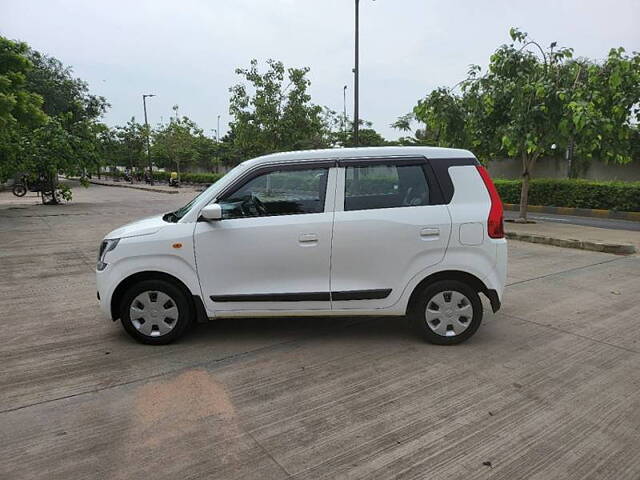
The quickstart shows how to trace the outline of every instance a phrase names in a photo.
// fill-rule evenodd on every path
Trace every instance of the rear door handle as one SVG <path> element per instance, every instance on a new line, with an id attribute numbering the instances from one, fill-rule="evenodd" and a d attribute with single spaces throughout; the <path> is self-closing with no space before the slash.
<path id="1" fill-rule="evenodd" d="M 438 228 L 422 228 L 420 232 L 420 235 L 423 240 L 434 240 L 438 238 L 440 234 L 440 229 Z"/>
<path id="2" fill-rule="evenodd" d="M 318 235 L 314 233 L 309 233 L 307 234 L 300 234 L 299 237 L 299 243 L 304 244 L 313 244 L 318 242 Z"/>

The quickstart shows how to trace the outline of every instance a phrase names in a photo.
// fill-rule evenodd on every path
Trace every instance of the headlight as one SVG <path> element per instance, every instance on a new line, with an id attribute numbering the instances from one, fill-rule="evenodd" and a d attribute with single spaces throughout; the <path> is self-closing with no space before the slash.
<path id="1" fill-rule="evenodd" d="M 106 254 L 110 251 L 116 248 L 118 244 L 120 239 L 107 239 L 102 242 L 100 246 L 97 265 L 96 267 L 98 271 L 102 271 L 108 265 L 104 261 Z"/>

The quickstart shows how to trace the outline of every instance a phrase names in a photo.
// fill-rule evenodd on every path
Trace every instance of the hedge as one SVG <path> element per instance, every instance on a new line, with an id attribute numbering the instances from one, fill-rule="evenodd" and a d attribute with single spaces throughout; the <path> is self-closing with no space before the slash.
<path id="1" fill-rule="evenodd" d="M 574 207 L 590 209 L 602 209 L 622 211 L 640 211 L 640 182 L 611 182 L 568 179 L 531 179 L 528 201 L 529 205 L 537 205 L 561 207 Z M 494 179 L 494 182 L 503 202 L 514 204 L 520 204 L 521 180 Z"/>
<path id="2" fill-rule="evenodd" d="M 181 182 L 188 183 L 206 184 L 210 184 L 214 183 L 221 178 L 224 174 L 208 173 L 181 173 L 180 178 Z M 154 172 L 153 175 L 155 180 L 168 181 L 172 172 L 168 172 Z"/>

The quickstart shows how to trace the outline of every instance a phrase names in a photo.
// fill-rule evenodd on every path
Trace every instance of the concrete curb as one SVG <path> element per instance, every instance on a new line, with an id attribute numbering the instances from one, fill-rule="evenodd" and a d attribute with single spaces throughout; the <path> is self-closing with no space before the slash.
<path id="1" fill-rule="evenodd" d="M 127 188 L 153 192 L 169 194 L 175 194 L 179 193 L 177 189 L 158 189 L 157 187 L 137 185 L 133 185 L 124 183 L 123 184 L 109 183 L 93 180 L 88 180 L 89 183 L 97 185 L 107 186 L 114 187 Z"/>
<path id="2" fill-rule="evenodd" d="M 636 221 L 640 222 L 640 212 L 621 212 L 612 210 L 596 209 L 589 209 L 574 207 L 560 207 L 533 205 L 528 205 L 528 211 L 534 213 L 545 213 L 561 215 L 569 215 L 590 217 L 607 218 L 619 219 L 623 220 Z M 504 203 L 504 209 L 512 211 L 519 211 L 519 205 Z"/>
<path id="3" fill-rule="evenodd" d="M 635 254 L 636 250 L 635 246 L 630 244 L 619 244 L 599 242 L 579 240 L 575 239 L 563 239 L 534 234 L 511 232 L 508 231 L 504 233 L 508 239 L 523 241 L 531 243 L 537 243 L 550 245 L 567 248 L 571 248 L 623 255 Z"/>

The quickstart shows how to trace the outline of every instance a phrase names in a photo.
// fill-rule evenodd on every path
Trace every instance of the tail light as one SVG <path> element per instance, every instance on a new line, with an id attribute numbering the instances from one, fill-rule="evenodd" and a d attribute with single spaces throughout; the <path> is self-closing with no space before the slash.
<path id="1" fill-rule="evenodd" d="M 503 215 L 503 206 L 499 195 L 485 167 L 481 166 L 477 166 L 478 171 L 490 196 L 491 206 L 489 213 L 487 225 L 488 233 L 489 237 L 494 238 L 504 238 Z"/>

